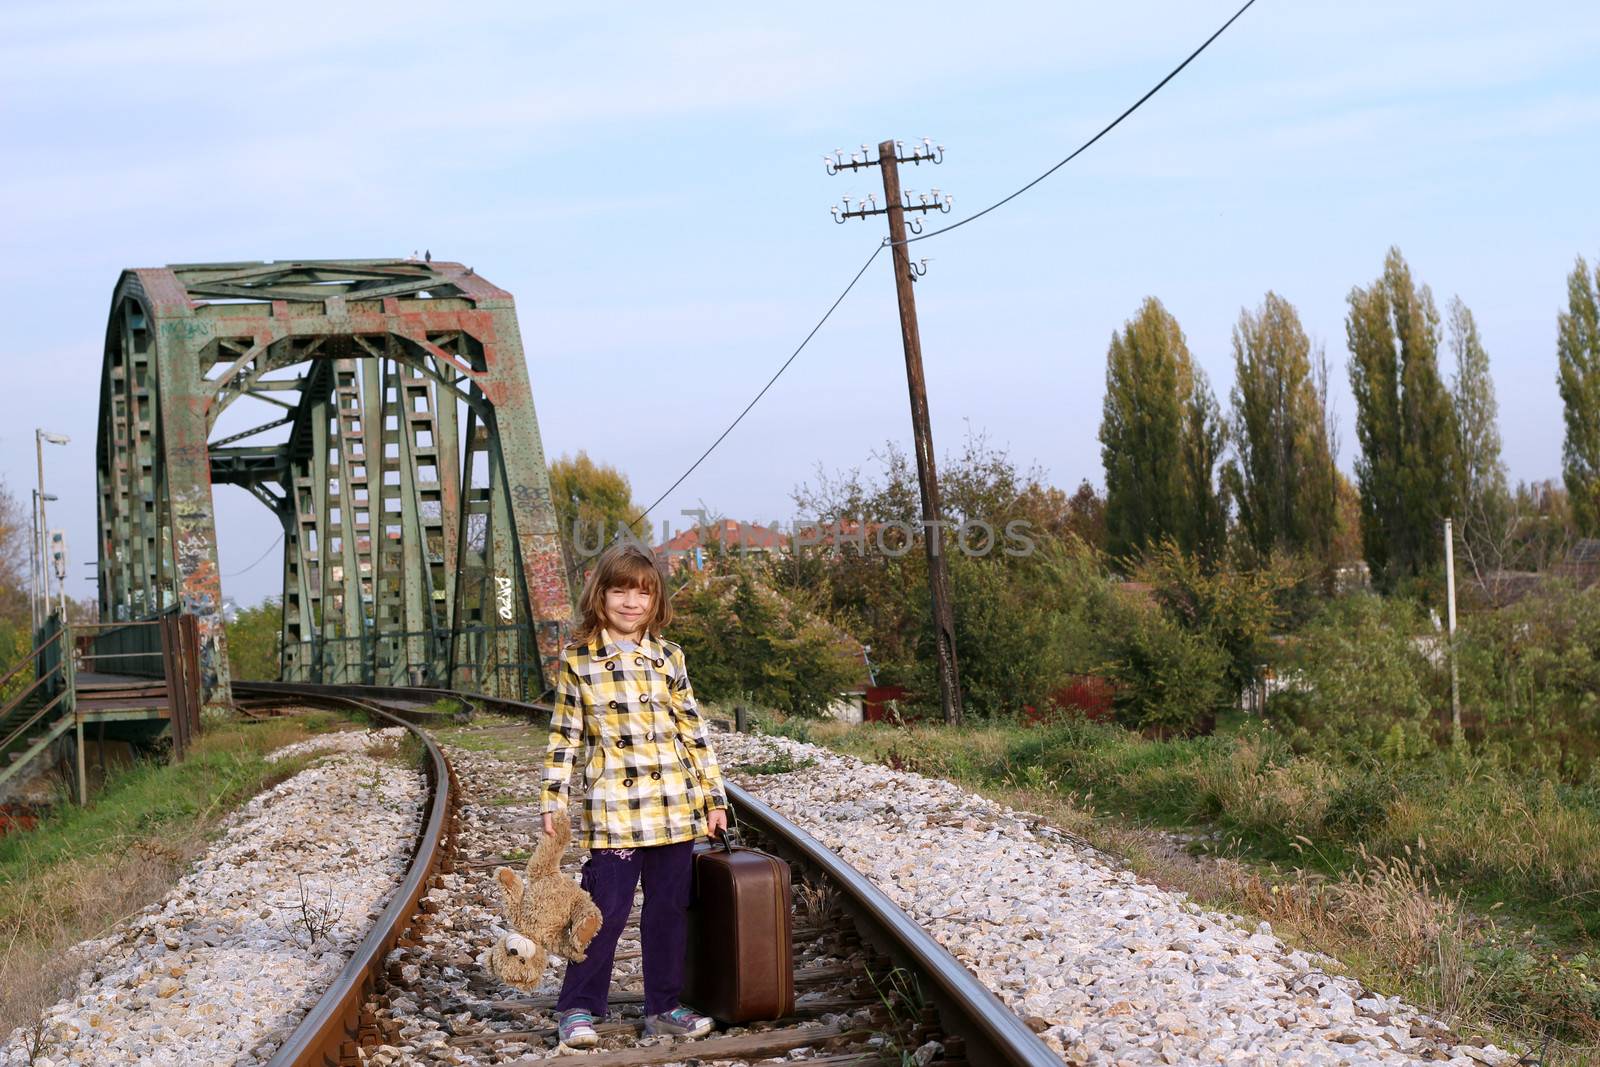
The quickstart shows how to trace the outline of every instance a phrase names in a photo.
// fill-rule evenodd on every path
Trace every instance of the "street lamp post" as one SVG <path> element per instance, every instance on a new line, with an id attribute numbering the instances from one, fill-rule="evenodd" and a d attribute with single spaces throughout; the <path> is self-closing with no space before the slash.
<path id="1" fill-rule="evenodd" d="M 49 539 L 46 504 L 52 498 L 46 493 L 43 460 L 43 443 L 64 446 L 71 440 L 68 436 L 36 428 L 36 449 L 39 507 L 38 517 L 42 540 L 41 546 L 40 569 L 43 580 L 42 591 L 41 616 L 48 613 L 48 576 L 51 569 L 48 549 Z M 58 652 L 61 658 L 62 680 L 71 698 L 73 680 L 72 648 L 70 636 L 66 629 L 67 621 L 65 598 L 65 573 L 58 575 L 60 624 L 61 630 Z M 86 803 L 87 797 L 83 719 L 75 698 L 71 703 L 75 723 L 77 796 L 80 806 Z M 65 543 L 63 537 L 63 561 L 65 561 Z"/>
<path id="2" fill-rule="evenodd" d="M 30 491 L 31 510 L 30 514 L 31 530 L 30 555 L 30 615 L 33 633 L 32 638 L 36 642 L 40 623 L 39 611 L 40 595 L 40 544 L 38 514 L 39 505 L 38 490 L 35 488 Z"/>
<path id="3" fill-rule="evenodd" d="M 38 514 L 41 543 L 40 568 L 42 582 L 41 615 L 47 614 L 48 608 L 49 563 L 48 554 L 44 547 L 47 543 L 49 529 L 45 504 L 51 497 L 46 493 L 43 460 L 43 444 L 66 445 L 71 439 L 65 435 L 57 434 L 36 428 L 36 449 L 39 507 Z M 61 615 L 65 623 L 64 601 Z"/>

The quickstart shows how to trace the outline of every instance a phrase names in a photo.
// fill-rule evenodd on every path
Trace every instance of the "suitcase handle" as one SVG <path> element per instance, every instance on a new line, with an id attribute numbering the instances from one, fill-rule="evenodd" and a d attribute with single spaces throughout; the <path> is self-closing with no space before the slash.
<path id="1" fill-rule="evenodd" d="M 717 843 L 719 840 L 725 851 L 731 852 L 734 847 L 743 847 L 742 837 L 732 804 L 730 802 L 726 808 L 728 819 L 728 824 L 723 830 L 720 838 L 713 838 L 713 844 Z"/>

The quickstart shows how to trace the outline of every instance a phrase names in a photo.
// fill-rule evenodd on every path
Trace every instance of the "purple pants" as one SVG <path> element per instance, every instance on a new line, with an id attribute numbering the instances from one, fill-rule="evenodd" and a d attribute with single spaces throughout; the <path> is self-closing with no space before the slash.
<path id="1" fill-rule="evenodd" d="M 603 920 L 581 963 L 568 962 L 556 1007 L 558 1012 L 582 1008 L 601 1020 L 606 1014 L 616 946 L 631 909 L 634 892 L 642 876 L 644 893 L 640 927 L 646 1014 L 662 1014 L 678 1006 L 684 974 L 693 841 L 628 849 L 593 849 L 581 872 L 581 884 L 602 912 Z"/>

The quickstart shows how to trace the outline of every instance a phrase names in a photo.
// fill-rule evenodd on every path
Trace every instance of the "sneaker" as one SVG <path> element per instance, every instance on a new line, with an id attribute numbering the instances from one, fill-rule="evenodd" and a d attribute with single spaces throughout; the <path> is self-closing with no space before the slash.
<path id="1" fill-rule="evenodd" d="M 680 1006 L 668 1012 L 645 1016 L 645 1033 L 650 1036 L 663 1035 L 700 1037 L 710 1032 L 713 1026 L 713 1019 L 700 1015 L 685 1007 Z"/>
<path id="2" fill-rule="evenodd" d="M 560 1043 L 572 1048 L 585 1048 L 594 1046 L 598 1041 L 598 1035 L 593 1025 L 594 1017 L 590 1012 L 578 1009 L 573 1009 L 561 1014 L 558 1028 Z"/>

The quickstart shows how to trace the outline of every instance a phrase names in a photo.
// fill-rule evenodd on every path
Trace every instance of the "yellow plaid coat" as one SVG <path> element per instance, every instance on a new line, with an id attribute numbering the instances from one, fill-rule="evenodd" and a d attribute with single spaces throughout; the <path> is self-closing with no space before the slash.
<path id="1" fill-rule="evenodd" d="M 584 790 L 580 840 L 588 848 L 631 848 L 687 841 L 705 834 L 708 811 L 727 806 L 721 773 L 693 696 L 680 646 L 645 634 L 636 651 L 622 652 L 606 630 L 586 644 L 571 644 L 563 651 L 544 766 L 542 811 L 564 813 L 573 791 Z"/>

